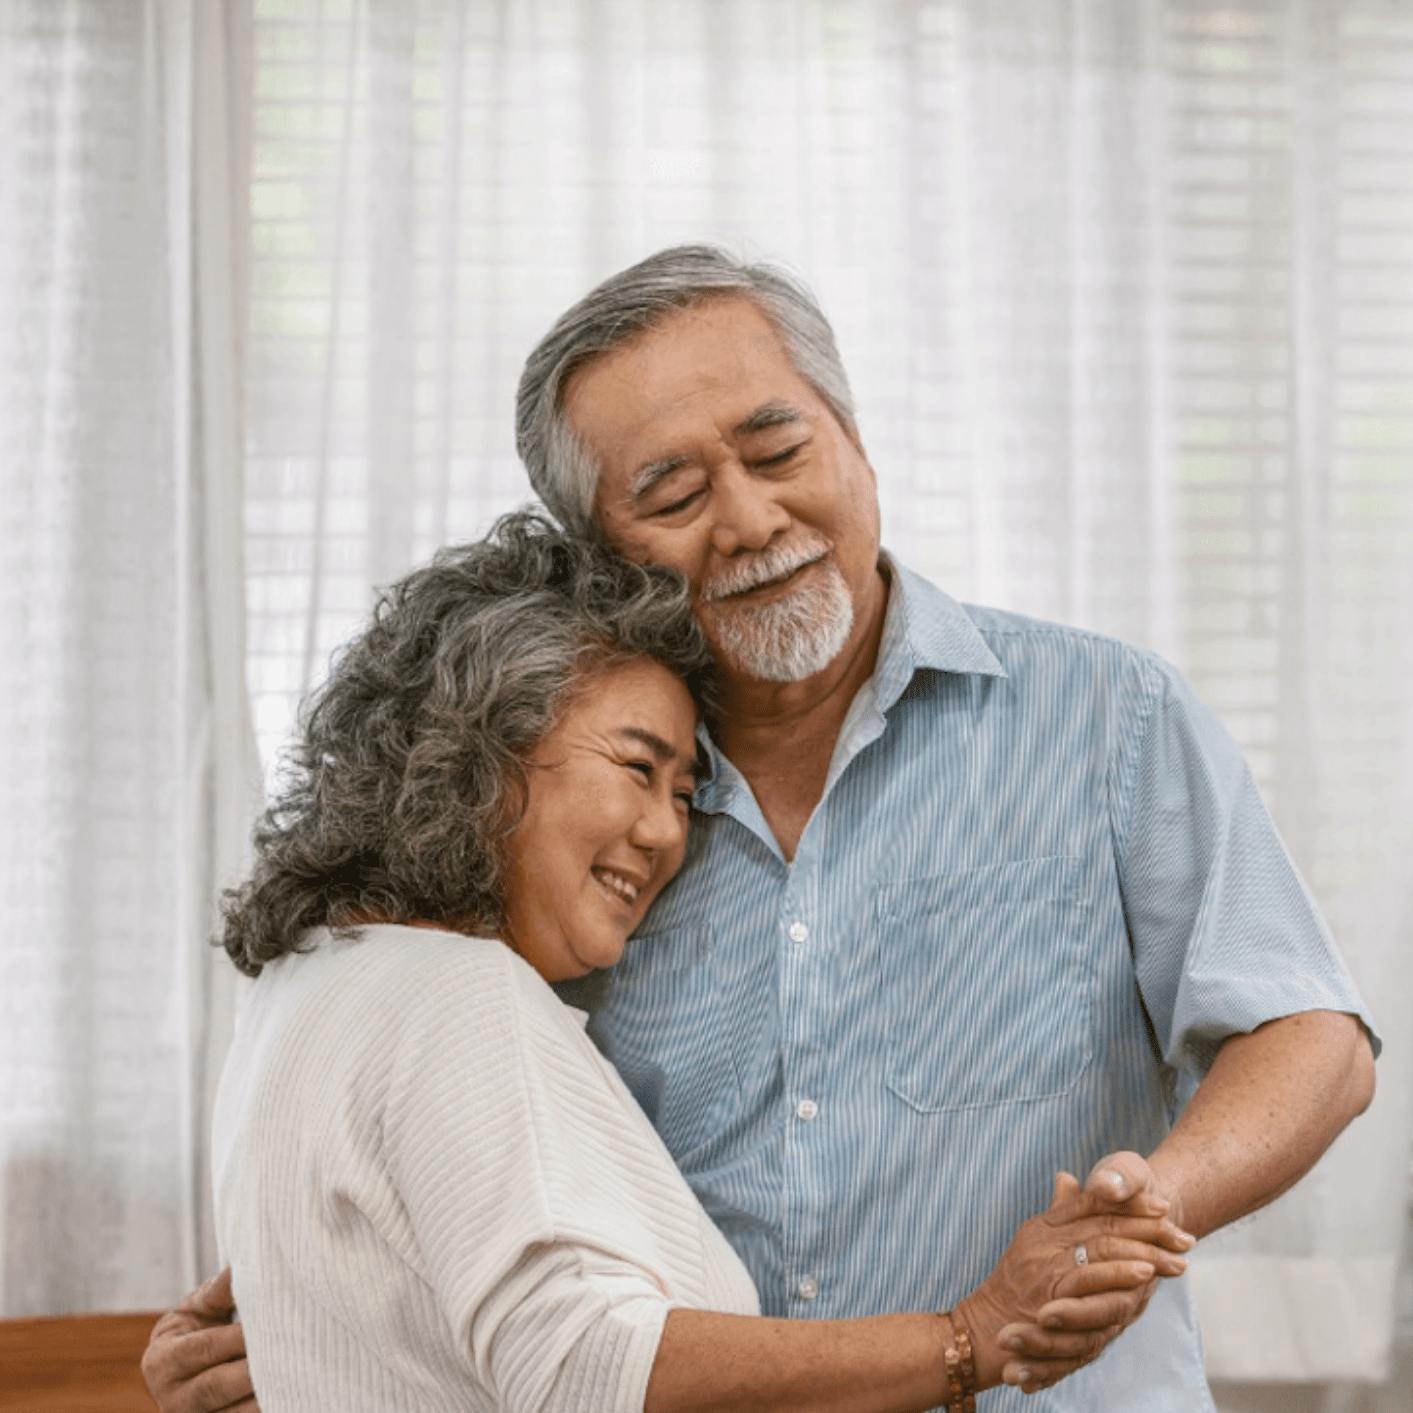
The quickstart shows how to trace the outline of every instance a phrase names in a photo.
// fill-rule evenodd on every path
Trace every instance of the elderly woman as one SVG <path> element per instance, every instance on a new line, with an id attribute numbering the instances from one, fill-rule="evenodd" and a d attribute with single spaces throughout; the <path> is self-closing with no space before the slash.
<path id="1" fill-rule="evenodd" d="M 214 1137 L 217 1219 L 249 1345 L 250 1373 L 264 1409 L 414 1410 L 932 1409 L 1007 1379 L 1038 1388 L 1094 1357 L 1112 1335 L 1112 1294 L 1178 1271 L 1187 1240 L 1162 1218 L 1094 1218 L 1071 1180 L 1061 1178 L 1052 1212 L 1027 1224 L 986 1283 L 951 1312 L 814 1323 L 760 1319 L 750 1277 L 685 1185 L 651 1126 L 550 984 L 611 965 L 684 856 L 697 761 L 695 728 L 710 664 L 683 586 L 670 572 L 633 566 L 524 513 L 505 519 L 487 541 L 446 552 L 390 590 L 310 706 L 282 793 L 257 828 L 254 875 L 227 899 L 224 944 L 238 968 L 256 978 L 221 1083 Z"/>

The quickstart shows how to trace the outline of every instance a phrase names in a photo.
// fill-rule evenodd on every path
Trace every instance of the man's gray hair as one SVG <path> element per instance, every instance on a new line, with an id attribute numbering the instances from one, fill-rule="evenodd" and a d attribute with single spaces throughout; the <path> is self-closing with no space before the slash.
<path id="1" fill-rule="evenodd" d="M 771 264 L 742 262 L 722 249 L 707 245 L 687 245 L 666 249 L 605 280 L 564 314 L 528 357 L 517 394 L 517 446 L 536 493 L 564 526 L 586 533 L 591 529 L 594 497 L 599 470 L 587 448 L 569 426 L 562 407 L 566 384 L 575 372 L 593 360 L 622 347 L 678 311 L 711 300 L 737 297 L 753 304 L 774 327 L 796 372 L 815 389 L 847 432 L 855 429 L 852 397 L 831 326 L 811 293 L 797 279 Z"/>
<path id="2" fill-rule="evenodd" d="M 504 919 L 505 841 L 523 813 L 527 795 L 526 760 L 586 682 L 619 663 L 656 661 L 684 681 L 699 703 L 710 686 L 711 660 L 681 573 L 663 567 L 634 565 L 604 547 L 560 530 L 539 513 L 522 511 L 503 518 L 483 541 L 447 548 L 382 594 L 369 625 L 343 649 L 324 684 L 306 706 L 277 796 L 256 826 L 253 875 L 224 898 L 224 946 L 239 969 L 254 977 L 266 963 L 303 946 L 306 930 L 323 925 L 345 933 L 368 921 L 440 923 L 449 930 L 495 936 Z"/>

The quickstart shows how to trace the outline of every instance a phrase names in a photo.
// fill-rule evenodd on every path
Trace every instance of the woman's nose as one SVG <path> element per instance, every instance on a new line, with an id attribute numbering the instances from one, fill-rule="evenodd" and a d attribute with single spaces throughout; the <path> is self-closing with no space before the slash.
<path id="1" fill-rule="evenodd" d="M 654 853 L 669 853 L 685 845 L 688 822 L 673 793 L 659 794 L 655 792 L 646 802 L 635 823 L 631 837 L 634 845 Z"/>

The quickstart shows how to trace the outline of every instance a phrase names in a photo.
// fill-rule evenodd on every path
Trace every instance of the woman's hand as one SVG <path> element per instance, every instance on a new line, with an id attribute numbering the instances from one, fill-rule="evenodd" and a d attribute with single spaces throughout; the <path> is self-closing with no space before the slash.
<path id="1" fill-rule="evenodd" d="M 1024 1223 L 987 1280 L 957 1306 L 971 1333 L 979 1377 L 1016 1385 L 1029 1392 L 1049 1386 L 1096 1358 L 1111 1341 L 1142 1314 L 1160 1278 L 1182 1274 L 1194 1239 L 1169 1220 L 1167 1201 L 1155 1193 L 1141 1194 L 1129 1207 L 1129 1215 L 1115 1215 L 1111 1204 L 1084 1192 L 1071 1174 L 1058 1174 L 1050 1210 Z"/>
<path id="2" fill-rule="evenodd" d="M 161 1413 L 259 1413 L 246 1360 L 243 1332 L 239 1324 L 232 1323 L 234 1311 L 230 1272 L 228 1268 L 196 1290 L 157 1321 L 140 1364 L 147 1386 Z"/>

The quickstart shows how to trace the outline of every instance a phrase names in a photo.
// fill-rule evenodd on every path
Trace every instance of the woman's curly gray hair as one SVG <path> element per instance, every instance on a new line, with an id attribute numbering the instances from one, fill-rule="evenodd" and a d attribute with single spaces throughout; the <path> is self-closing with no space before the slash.
<path id="1" fill-rule="evenodd" d="M 432 921 L 454 930 L 494 934 L 503 918 L 504 841 L 526 807 L 525 761 L 584 683 L 617 664 L 646 659 L 660 663 L 684 681 L 700 705 L 710 682 L 710 658 L 680 573 L 632 564 L 596 543 L 564 533 L 533 510 L 503 516 L 486 540 L 445 549 L 381 595 L 370 623 L 337 657 L 329 678 L 302 710 L 300 736 L 287 755 L 279 792 L 254 829 L 256 862 L 250 879 L 225 895 L 223 944 L 240 971 L 257 976 L 265 963 L 300 947 L 304 932 L 322 924 L 345 933 L 371 917 L 392 922 Z"/>

